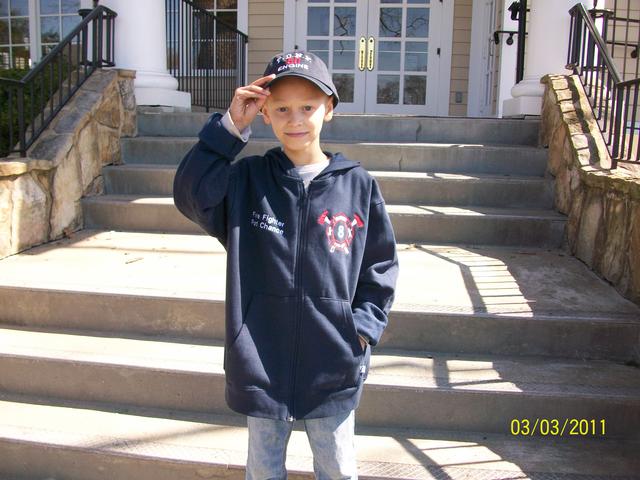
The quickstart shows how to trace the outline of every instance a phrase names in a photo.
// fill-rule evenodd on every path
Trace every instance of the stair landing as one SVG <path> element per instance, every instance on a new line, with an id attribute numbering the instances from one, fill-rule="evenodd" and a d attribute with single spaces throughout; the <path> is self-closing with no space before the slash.
<path id="1" fill-rule="evenodd" d="M 590 318 L 633 318 L 640 323 L 640 308 L 622 297 L 578 260 L 560 250 L 547 249 L 409 244 L 397 244 L 400 271 L 393 310 L 425 310 L 463 314 L 476 313 L 528 316 L 534 317 L 547 315 Z M 12 287 L 118 293 L 214 300 L 224 300 L 225 284 L 226 251 L 216 239 L 200 235 L 158 234 L 89 230 L 83 230 L 66 239 L 50 243 L 0 261 L 0 287 Z"/>

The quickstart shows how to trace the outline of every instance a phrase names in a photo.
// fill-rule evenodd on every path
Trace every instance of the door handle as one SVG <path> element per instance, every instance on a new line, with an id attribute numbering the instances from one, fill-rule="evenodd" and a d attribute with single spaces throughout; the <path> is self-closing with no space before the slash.
<path id="1" fill-rule="evenodd" d="M 372 71 L 374 67 L 375 49 L 375 40 L 373 36 L 370 36 L 368 42 L 368 58 L 367 67 L 369 71 Z"/>
<path id="2" fill-rule="evenodd" d="M 358 67 L 360 71 L 364 71 L 366 66 L 366 40 L 364 36 L 360 38 L 359 45 L 359 58 Z"/>

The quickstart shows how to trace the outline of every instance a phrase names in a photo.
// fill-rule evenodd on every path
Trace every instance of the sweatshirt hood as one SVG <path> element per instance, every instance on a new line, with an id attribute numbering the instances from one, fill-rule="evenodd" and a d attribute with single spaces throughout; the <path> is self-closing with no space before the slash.
<path id="1" fill-rule="evenodd" d="M 330 158 L 330 162 L 328 166 L 318 174 L 318 177 L 323 176 L 333 171 L 348 170 L 356 167 L 360 165 L 360 162 L 354 161 L 347 158 L 339 152 L 333 153 L 322 151 Z M 299 176 L 295 168 L 295 165 L 284 152 L 281 147 L 276 147 L 267 151 L 265 156 L 278 164 L 285 175 L 292 177 L 299 178 Z"/>

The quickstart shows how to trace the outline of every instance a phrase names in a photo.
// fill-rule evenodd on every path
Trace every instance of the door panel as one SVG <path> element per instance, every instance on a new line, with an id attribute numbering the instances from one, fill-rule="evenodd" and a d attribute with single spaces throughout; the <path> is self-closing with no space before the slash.
<path id="1" fill-rule="evenodd" d="M 337 112 L 350 113 L 397 113 L 436 114 L 436 100 L 438 96 L 439 34 L 438 16 L 442 14 L 439 1 L 421 0 L 335 0 L 329 1 L 315 0 L 297 1 L 296 43 L 300 49 L 306 49 L 318 55 L 327 63 L 341 100 Z"/>
<path id="2" fill-rule="evenodd" d="M 359 35 L 366 30 L 367 12 L 367 2 L 360 0 L 335 0 L 331 1 L 310 0 L 297 2 L 296 43 L 301 50 L 308 50 L 319 56 L 327 65 L 341 100 L 337 112 L 364 112 L 365 91 L 361 86 L 365 83 L 364 72 L 358 68 L 359 59 Z"/>

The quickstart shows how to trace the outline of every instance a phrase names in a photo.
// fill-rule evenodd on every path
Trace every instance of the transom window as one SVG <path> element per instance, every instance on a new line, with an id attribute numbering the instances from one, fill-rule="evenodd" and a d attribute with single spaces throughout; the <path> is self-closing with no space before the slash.
<path id="1" fill-rule="evenodd" d="M 28 0 L 0 0 L 0 68 L 6 69 L 11 68 L 27 69 L 31 67 L 30 52 L 29 21 Z"/>
<path id="2" fill-rule="evenodd" d="M 81 0 L 0 0 L 0 69 L 7 69 L 11 68 L 24 69 L 30 68 L 45 55 L 67 35 L 81 20 L 78 11 L 81 7 Z"/>
<path id="3" fill-rule="evenodd" d="M 81 21 L 81 17 L 77 14 L 80 7 L 80 0 L 39 0 L 40 12 L 40 30 L 41 50 L 44 57 L 51 49 L 67 36 L 74 27 Z"/>
<path id="4" fill-rule="evenodd" d="M 230 29 L 222 27 L 218 24 L 217 31 L 206 24 L 206 20 L 202 20 L 196 23 L 197 33 L 193 45 L 196 62 L 194 68 L 199 69 L 235 69 L 235 37 Z M 195 0 L 195 5 L 215 14 L 218 19 L 233 28 L 237 28 L 237 0 Z"/>

